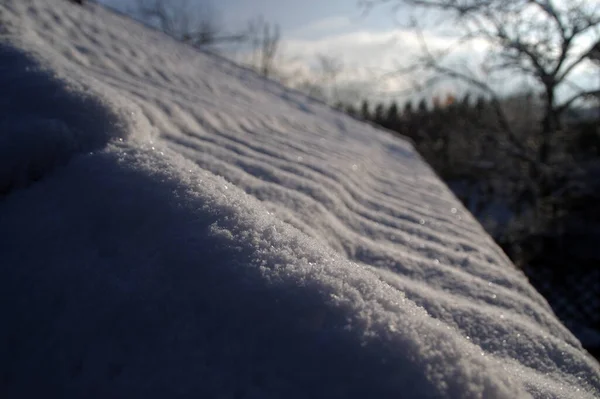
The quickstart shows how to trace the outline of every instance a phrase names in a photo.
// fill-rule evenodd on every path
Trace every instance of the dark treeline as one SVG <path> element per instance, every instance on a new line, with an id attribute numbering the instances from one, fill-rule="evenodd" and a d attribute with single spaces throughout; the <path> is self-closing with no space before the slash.
<path id="1" fill-rule="evenodd" d="M 522 268 L 539 291 L 546 296 L 556 312 L 576 333 L 583 328 L 600 331 L 600 246 L 600 109 L 593 107 L 574 109 L 565 115 L 561 130 L 553 134 L 548 162 L 543 165 L 545 172 L 543 183 L 531 171 L 530 160 L 495 138 L 500 132 L 496 109 L 487 97 L 466 94 L 459 99 L 451 95 L 401 104 L 395 102 L 374 104 L 364 101 L 359 106 L 338 104 L 348 113 L 360 119 L 364 119 L 411 139 L 419 152 L 481 223 L 518 266 Z M 525 94 L 503 99 L 501 105 L 520 141 L 534 147 L 540 142 L 539 119 L 543 112 L 539 95 Z M 588 347 L 598 356 L 598 348 Z"/>

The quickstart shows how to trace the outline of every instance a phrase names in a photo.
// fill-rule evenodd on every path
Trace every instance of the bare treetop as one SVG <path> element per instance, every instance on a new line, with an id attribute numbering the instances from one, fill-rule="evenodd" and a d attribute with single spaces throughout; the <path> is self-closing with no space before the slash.
<path id="1" fill-rule="evenodd" d="M 211 3 L 207 1 L 197 2 L 186 0 L 137 0 L 137 12 L 140 18 L 149 23 L 155 24 L 164 32 L 176 38 L 198 46 L 209 44 L 217 40 L 221 30 L 220 24 L 218 20 L 217 14 Z"/>
<path id="2" fill-rule="evenodd" d="M 493 97 L 497 97 L 494 89 L 489 82 L 494 75 L 506 80 L 513 76 L 530 77 L 537 83 L 543 95 L 545 112 L 539 127 L 545 136 L 535 157 L 544 164 L 548 159 L 548 143 L 552 132 L 560 129 L 561 116 L 575 101 L 600 95 L 600 87 L 579 87 L 573 78 L 578 69 L 586 67 L 595 58 L 600 38 L 600 1 L 595 0 L 374 0 L 362 0 L 361 4 L 367 8 L 384 4 L 403 4 L 419 9 L 439 11 L 447 13 L 458 32 L 458 47 L 474 40 L 486 43 L 487 53 L 481 69 L 487 74 L 484 78 L 471 75 L 449 67 L 443 60 L 454 48 L 440 54 L 430 51 L 420 30 L 423 54 L 416 64 L 405 67 L 404 73 L 426 68 L 433 76 L 425 83 L 438 84 L 443 78 L 458 80 Z M 558 90 L 570 89 L 572 97 L 558 99 Z"/>

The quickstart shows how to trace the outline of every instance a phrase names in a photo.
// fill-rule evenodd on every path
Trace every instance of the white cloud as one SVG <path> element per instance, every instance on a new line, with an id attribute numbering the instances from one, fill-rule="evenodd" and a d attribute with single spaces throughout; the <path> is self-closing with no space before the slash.
<path id="1" fill-rule="evenodd" d="M 312 40 L 293 39 L 285 40 L 285 51 L 289 54 L 303 58 L 309 59 L 316 54 L 325 54 L 341 58 L 349 68 L 358 67 L 374 67 L 385 69 L 393 66 L 394 60 L 399 57 L 404 58 L 405 50 L 412 45 L 405 40 L 401 31 L 378 32 L 358 31 L 345 34 L 327 36 Z"/>
<path id="2" fill-rule="evenodd" d="M 283 38 L 280 66 L 287 76 L 295 76 L 296 80 L 309 79 L 312 75 L 317 81 L 319 72 L 315 67 L 317 55 L 322 54 L 341 60 L 344 66 L 343 72 L 338 78 L 337 83 L 358 85 L 369 89 L 365 96 L 384 98 L 398 97 L 401 101 L 408 96 L 407 91 L 414 96 L 413 88 L 415 80 L 424 79 L 425 70 L 411 75 L 396 75 L 390 74 L 414 63 L 418 57 L 423 55 L 419 39 L 415 31 L 407 28 L 398 28 L 376 31 L 365 29 L 357 29 L 355 24 L 350 19 L 342 17 L 333 17 L 318 21 L 301 29 L 304 34 L 297 34 Z M 483 80 L 503 93 L 534 88 L 535 84 L 531 79 L 518 78 L 514 73 L 498 73 L 491 75 L 482 68 L 482 63 L 491 46 L 483 40 L 474 40 L 460 46 L 449 56 L 445 58 L 447 65 Z M 457 39 L 448 33 L 433 29 L 423 31 L 425 41 L 432 52 L 453 47 Z M 594 87 L 598 86 L 597 69 L 583 62 L 572 74 L 572 80 L 583 87 Z M 444 84 L 426 93 L 417 94 L 418 96 L 443 95 L 449 92 L 460 93 L 465 91 L 465 85 L 457 82 L 444 82 Z M 587 38 L 576 45 L 575 52 L 590 45 L 592 39 Z M 569 92 L 569 88 L 565 87 L 561 89 L 559 94 L 562 99 Z M 335 30 L 335 26 L 341 30 L 355 29 L 349 32 L 324 33 Z M 387 74 L 387 79 L 380 78 Z"/>
<path id="3" fill-rule="evenodd" d="M 334 16 L 315 21 L 287 34 L 291 37 L 311 37 L 315 35 L 331 34 L 352 26 L 352 23 L 349 17 L 345 16 Z"/>
<path id="4" fill-rule="evenodd" d="M 301 70 L 309 74 L 310 66 L 317 54 L 324 54 L 342 60 L 344 67 L 344 71 L 340 78 L 341 82 L 361 82 L 370 83 L 373 92 L 383 93 L 383 95 L 393 95 L 410 89 L 415 76 L 396 76 L 382 80 L 382 76 L 398 70 L 415 62 L 416 58 L 422 54 L 418 37 L 414 30 L 397 28 L 384 31 L 373 31 L 363 30 L 347 33 L 330 35 L 313 39 L 303 39 L 293 38 L 284 40 L 283 46 L 286 56 L 293 59 L 294 70 Z M 431 50 L 438 50 L 453 46 L 454 38 L 437 34 L 430 31 L 424 31 L 425 42 Z M 471 57 L 484 51 L 484 46 L 476 44 L 453 56 L 454 60 Z"/>

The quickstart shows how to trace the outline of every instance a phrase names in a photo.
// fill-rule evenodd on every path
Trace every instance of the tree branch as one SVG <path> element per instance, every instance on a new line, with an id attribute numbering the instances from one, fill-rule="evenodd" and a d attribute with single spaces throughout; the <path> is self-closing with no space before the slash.
<path id="1" fill-rule="evenodd" d="M 556 81 L 560 82 L 566 78 L 572 70 L 588 58 L 592 58 L 591 57 L 596 49 L 596 48 L 600 42 L 598 42 L 593 44 L 587 49 L 583 52 L 571 63 L 557 76 Z"/>
<path id="2" fill-rule="evenodd" d="M 510 143 L 514 145 L 518 150 L 519 157 L 537 167 L 537 163 L 534 158 L 527 155 L 527 151 L 525 147 L 516 136 L 512 129 L 504 112 L 500 101 L 496 92 L 487 84 L 480 80 L 455 70 L 441 65 L 435 58 L 430 51 L 427 45 L 421 29 L 417 29 L 417 36 L 421 45 L 424 56 L 423 61 L 423 66 L 441 75 L 462 81 L 476 88 L 489 95 L 492 101 L 492 104 L 501 129 L 506 135 Z M 433 78 L 430 82 L 436 82 L 440 77 L 438 76 Z"/>
<path id="3" fill-rule="evenodd" d="M 592 90 L 589 90 L 580 92 L 574 95 L 567 100 L 562 104 L 561 105 L 556 107 L 555 111 L 559 114 L 565 111 L 571 104 L 579 99 L 586 97 L 600 97 L 600 89 L 596 89 Z"/>

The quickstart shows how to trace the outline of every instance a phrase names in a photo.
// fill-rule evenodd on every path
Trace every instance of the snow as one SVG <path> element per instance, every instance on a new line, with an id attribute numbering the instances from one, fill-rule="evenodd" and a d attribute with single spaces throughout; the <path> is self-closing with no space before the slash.
<path id="1" fill-rule="evenodd" d="M 547 304 L 407 142 L 352 119 L 214 55 L 201 53 L 90 2 L 84 8 L 58 0 L 1 0 L 0 5 L 0 307 L 0 397 L 143 397 L 296 398 L 313 397 L 593 398 L 600 393 L 600 367 L 554 315 Z"/>

